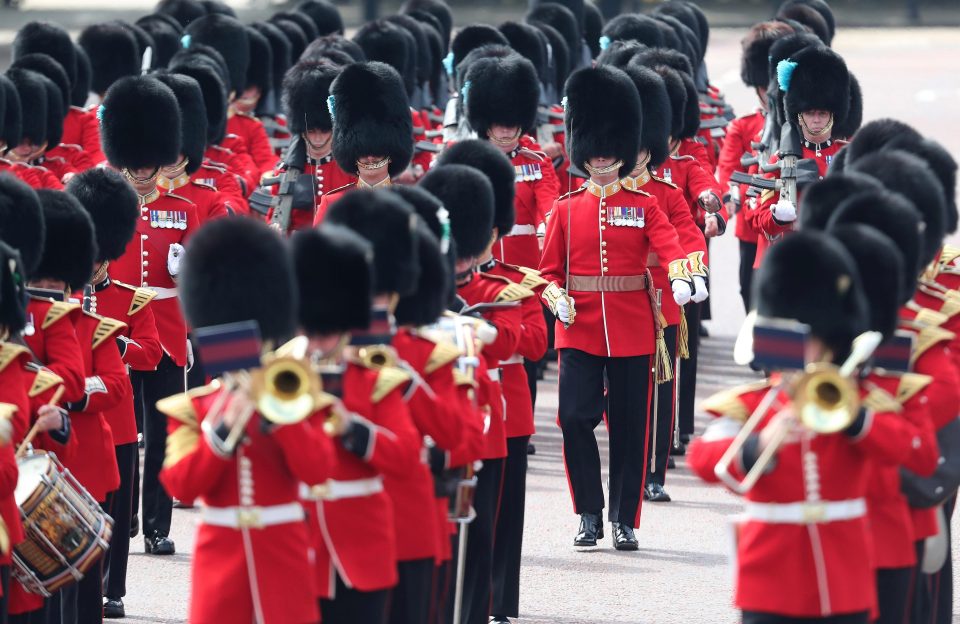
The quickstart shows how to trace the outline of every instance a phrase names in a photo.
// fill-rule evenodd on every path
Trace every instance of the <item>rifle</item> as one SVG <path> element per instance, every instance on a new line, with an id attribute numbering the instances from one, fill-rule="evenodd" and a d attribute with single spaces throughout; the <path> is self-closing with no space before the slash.
<path id="1" fill-rule="evenodd" d="M 740 172 L 734 172 L 730 179 L 736 183 L 745 184 L 759 190 L 771 190 L 779 193 L 781 198 L 792 202 L 796 205 L 798 197 L 797 188 L 799 183 L 804 183 L 817 179 L 819 175 L 819 171 L 815 162 L 808 159 L 798 159 L 802 152 L 799 134 L 795 125 L 791 123 L 784 123 L 781 129 L 779 144 L 779 161 L 771 164 L 760 163 L 760 170 L 765 173 L 779 172 L 779 179 L 766 178 L 761 175 L 753 175 Z"/>
<path id="2" fill-rule="evenodd" d="M 251 195 L 250 202 L 251 207 L 258 213 L 265 215 L 273 208 L 270 224 L 278 227 L 282 232 L 286 233 L 289 227 L 295 199 L 303 199 L 296 196 L 297 184 L 306 162 L 306 145 L 300 135 L 293 138 L 284 156 L 281 166 L 283 170 L 279 176 L 264 178 L 261 182 L 261 186 Z M 271 195 L 265 188 L 279 185 L 277 195 Z M 313 201 L 313 193 L 311 188 L 310 196 Z"/>

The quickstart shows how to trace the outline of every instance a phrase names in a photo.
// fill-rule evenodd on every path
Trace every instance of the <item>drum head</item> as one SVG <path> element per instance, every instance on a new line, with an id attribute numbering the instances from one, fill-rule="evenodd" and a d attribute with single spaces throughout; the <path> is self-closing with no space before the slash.
<path id="1" fill-rule="evenodd" d="M 26 456 L 18 461 L 19 476 L 15 492 L 15 499 L 18 506 L 22 506 L 33 494 L 41 483 L 42 477 L 50 472 L 53 461 L 45 454 L 35 454 Z"/>

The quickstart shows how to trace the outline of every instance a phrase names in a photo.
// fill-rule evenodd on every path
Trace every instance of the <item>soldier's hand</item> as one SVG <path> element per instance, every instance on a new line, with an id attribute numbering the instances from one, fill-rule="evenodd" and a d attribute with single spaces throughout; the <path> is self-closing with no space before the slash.
<path id="1" fill-rule="evenodd" d="M 177 243 L 173 243 L 169 246 L 167 264 L 168 271 L 171 277 L 175 277 L 179 274 L 180 268 L 184 253 L 184 247 Z"/>
<path id="2" fill-rule="evenodd" d="M 690 297 L 694 302 L 699 303 L 707 299 L 709 295 L 709 293 L 705 279 L 701 276 L 695 275 L 692 277 L 694 289 L 693 295 Z"/>
<path id="3" fill-rule="evenodd" d="M 784 442 L 791 442 L 798 438 L 802 430 L 802 428 L 792 407 L 787 407 L 776 414 L 771 418 L 769 422 L 759 434 L 759 440 L 758 451 L 761 452 L 771 444 L 776 438 L 784 437 Z"/>
<path id="4" fill-rule="evenodd" d="M 569 325 L 574 317 L 574 299 L 569 296 L 558 298 L 556 305 L 556 315 L 559 320 L 566 325 Z"/>
<path id="5" fill-rule="evenodd" d="M 547 155 L 549 159 L 554 160 L 562 156 L 562 147 L 559 143 L 555 142 L 550 142 L 542 145 L 541 148 L 546 155 Z"/>
<path id="6" fill-rule="evenodd" d="M 705 217 L 704 238 L 711 238 L 719 235 L 719 225 L 716 216 L 713 214 L 707 214 Z"/>
<path id="7" fill-rule="evenodd" d="M 53 405 L 43 405 L 38 410 L 38 417 L 36 423 L 39 431 L 42 432 L 53 430 L 55 431 L 63 428 L 63 414 L 61 408 Z"/>
<path id="8" fill-rule="evenodd" d="M 671 286 L 674 300 L 679 306 L 683 306 L 690 301 L 692 297 L 691 285 L 685 280 L 678 279 L 671 282 Z"/>
<path id="9" fill-rule="evenodd" d="M 771 211 L 775 220 L 781 223 L 793 223 L 797 218 L 797 213 L 795 205 L 790 201 L 781 199 L 771 207 Z"/>

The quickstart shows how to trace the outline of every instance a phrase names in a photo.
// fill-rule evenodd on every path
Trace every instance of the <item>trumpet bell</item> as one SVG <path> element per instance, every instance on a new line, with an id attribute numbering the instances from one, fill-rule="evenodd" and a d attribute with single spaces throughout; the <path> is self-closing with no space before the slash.
<path id="1" fill-rule="evenodd" d="M 800 422 L 808 429 L 819 434 L 829 434 L 838 432 L 850 426 L 858 414 L 860 403 L 856 388 L 848 377 L 842 376 L 835 368 L 828 365 L 811 365 L 799 381 L 794 397 Z"/>
<path id="2" fill-rule="evenodd" d="M 297 423 L 305 419 L 316 409 L 319 386 L 316 375 L 312 373 L 304 361 L 290 357 L 281 357 L 274 360 L 261 370 L 255 381 L 252 395 L 256 398 L 257 410 L 270 422 L 276 425 L 287 425 Z"/>

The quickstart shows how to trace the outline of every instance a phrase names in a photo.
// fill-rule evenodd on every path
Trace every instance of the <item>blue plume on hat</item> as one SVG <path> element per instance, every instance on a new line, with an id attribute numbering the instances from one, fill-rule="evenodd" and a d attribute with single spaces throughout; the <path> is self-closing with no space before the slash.
<path id="1" fill-rule="evenodd" d="M 192 38 L 190 34 L 184 34 L 180 40 L 181 44 L 184 49 L 189 49 L 191 44 Z"/>
<path id="2" fill-rule="evenodd" d="M 793 74 L 799 64 L 789 59 L 785 59 L 780 61 L 777 66 L 777 80 L 781 91 L 786 92 L 788 91 Z"/>
<path id="3" fill-rule="evenodd" d="M 329 95 L 326 102 L 329 113 L 332 121 L 335 117 L 335 99 L 334 95 Z"/>
<path id="4" fill-rule="evenodd" d="M 612 42 L 609 36 L 604 35 L 599 38 L 599 44 L 600 50 L 606 50 Z"/>

